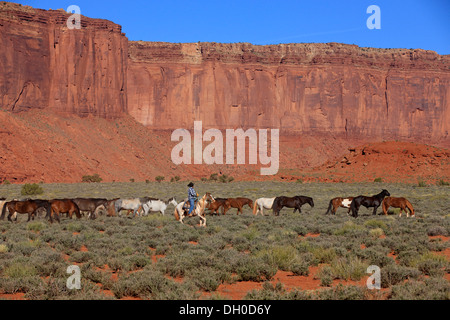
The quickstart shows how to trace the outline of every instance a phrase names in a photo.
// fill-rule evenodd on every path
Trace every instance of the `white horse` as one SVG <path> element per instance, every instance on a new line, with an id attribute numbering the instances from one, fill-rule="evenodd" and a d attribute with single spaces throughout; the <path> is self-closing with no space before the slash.
<path id="1" fill-rule="evenodd" d="M 142 204 L 142 208 L 144 211 L 144 215 L 147 216 L 149 212 L 161 212 L 162 215 L 165 215 L 165 211 L 167 208 L 169 204 L 173 204 L 176 207 L 178 204 L 175 199 L 174 197 L 173 197 L 165 201 L 158 199 L 157 200 L 153 199 L 152 199 Z"/>
<path id="2" fill-rule="evenodd" d="M 133 199 L 119 199 L 115 201 L 115 208 L 116 212 L 120 215 L 120 211 L 123 210 L 132 210 L 133 212 L 133 217 L 137 215 L 139 215 L 139 211 L 142 207 L 142 203 L 141 198 L 135 198 Z"/>
<path id="3" fill-rule="evenodd" d="M 253 212 L 253 213 L 255 216 L 259 213 L 257 212 L 261 212 L 261 215 L 264 215 L 263 209 L 272 209 L 273 203 L 275 198 L 259 198 L 254 201 Z"/>
<path id="4" fill-rule="evenodd" d="M 202 198 L 198 199 L 198 200 L 192 212 L 192 216 L 199 216 L 200 218 L 200 226 L 206 226 L 206 221 L 205 212 L 207 201 L 209 200 L 213 202 L 215 201 L 213 197 L 209 194 L 211 193 L 206 193 Z M 180 202 L 175 208 L 174 214 L 177 221 L 179 221 L 183 224 L 184 224 L 183 220 L 186 215 L 186 213 L 183 207 L 187 200 Z"/>

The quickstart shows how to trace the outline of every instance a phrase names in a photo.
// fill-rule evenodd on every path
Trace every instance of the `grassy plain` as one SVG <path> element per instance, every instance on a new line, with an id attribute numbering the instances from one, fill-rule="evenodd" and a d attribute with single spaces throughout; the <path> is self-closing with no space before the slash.
<path id="1" fill-rule="evenodd" d="M 197 183 L 195 187 L 200 196 L 209 191 L 216 197 L 265 197 L 303 195 L 314 197 L 315 208 L 303 205 L 301 214 L 293 214 L 291 209 L 283 209 L 280 216 L 273 216 L 269 210 L 266 216 L 254 216 L 246 206 L 243 215 L 236 216 L 236 209 L 231 209 L 226 216 L 207 216 L 207 228 L 198 227 L 198 218 L 186 219 L 186 225 L 181 224 L 173 217 L 173 206 L 169 206 L 164 217 L 158 213 L 135 218 L 99 216 L 96 220 L 62 218 L 61 224 L 50 224 L 42 218 L 26 224 L 26 216 L 20 216 L 17 224 L 0 220 L 0 298 L 20 293 L 23 299 L 114 299 L 127 298 L 152 299 L 219 299 L 230 298 L 219 289 L 224 285 L 248 281 L 262 284 L 255 289 L 249 290 L 243 299 L 450 299 L 449 274 L 450 270 L 448 237 L 450 233 L 449 186 L 433 186 L 421 187 L 417 185 L 374 183 L 337 184 L 270 182 Z M 42 184 L 45 193 L 35 198 L 46 199 L 84 197 L 103 197 L 107 198 L 148 196 L 167 199 L 173 196 L 179 201 L 187 195 L 186 182 L 157 182 L 116 183 Z M 359 217 L 355 219 L 347 215 L 346 209 L 340 208 L 335 216 L 325 215 L 329 200 L 335 196 L 375 195 L 383 188 L 389 190 L 392 196 L 407 197 L 416 209 L 416 218 L 399 217 L 395 209 L 388 216 L 371 214 L 371 210 L 361 208 Z M 293 278 L 306 279 L 315 267 L 314 279 L 321 284 L 313 290 L 303 290 L 301 280 L 297 286 L 288 288 L 282 282 L 272 283 L 277 272 L 287 272 Z M 371 264 L 381 267 L 381 290 L 374 291 L 359 283 L 368 276 L 366 271 Z M 81 290 L 71 290 L 66 287 L 67 267 L 74 264 L 81 268 Z M 21 185 L 0 185 L 0 197 L 20 198 Z M 354 282 L 347 285 L 334 285 L 338 280 Z"/>

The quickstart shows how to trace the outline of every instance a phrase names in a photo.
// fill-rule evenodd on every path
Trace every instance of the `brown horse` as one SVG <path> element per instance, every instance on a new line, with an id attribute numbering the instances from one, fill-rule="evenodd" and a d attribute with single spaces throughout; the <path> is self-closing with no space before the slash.
<path id="1" fill-rule="evenodd" d="M 253 200 L 246 198 L 239 197 L 237 198 L 228 198 L 224 206 L 224 210 L 223 214 L 225 215 L 228 210 L 232 207 L 237 209 L 237 216 L 240 212 L 242 215 L 242 209 L 244 205 L 248 205 L 252 210 L 253 208 Z"/>
<path id="2" fill-rule="evenodd" d="M 55 199 L 57 200 L 52 200 L 50 201 L 51 207 L 51 213 L 50 217 L 56 217 L 57 222 L 60 222 L 60 214 L 62 213 L 66 213 L 68 214 L 70 219 L 72 219 L 73 212 L 74 213 L 75 213 L 77 218 L 81 220 L 81 215 L 80 210 L 76 203 L 73 201 L 69 199 Z"/>
<path id="3" fill-rule="evenodd" d="M 345 198 L 339 197 L 337 197 L 330 200 L 328 209 L 326 213 L 327 214 L 332 213 L 334 216 L 336 213 L 338 208 L 340 207 L 344 208 L 348 208 L 348 215 L 350 212 L 350 206 L 352 201 L 354 197 L 349 197 Z"/>
<path id="4" fill-rule="evenodd" d="M 407 215 L 408 218 L 411 214 L 411 217 L 415 217 L 415 214 L 414 209 L 410 202 L 405 198 L 401 197 L 385 197 L 382 203 L 383 212 L 386 216 L 389 208 L 389 207 L 400 208 L 400 212 L 399 216 L 400 218 L 404 210 Z M 408 208 L 409 212 L 406 210 Z"/>
<path id="5" fill-rule="evenodd" d="M 11 201 L 4 204 L 0 218 L 2 220 L 4 219 L 7 209 L 9 213 L 8 216 L 8 220 L 12 222 L 11 216 L 17 213 L 24 214 L 28 214 L 28 218 L 27 223 L 32 217 L 33 221 L 36 214 L 37 210 L 42 207 L 46 209 L 48 215 L 50 212 L 50 205 L 48 201 L 44 200 L 28 200 L 24 201 Z M 15 219 L 17 222 L 17 215 Z"/>
<path id="6" fill-rule="evenodd" d="M 208 202 L 206 208 L 210 210 L 209 214 L 215 214 L 219 215 L 218 209 L 219 210 L 222 206 L 222 214 L 224 214 L 224 207 L 226 203 L 227 199 L 225 198 L 213 198 L 216 200 L 213 202 Z"/>

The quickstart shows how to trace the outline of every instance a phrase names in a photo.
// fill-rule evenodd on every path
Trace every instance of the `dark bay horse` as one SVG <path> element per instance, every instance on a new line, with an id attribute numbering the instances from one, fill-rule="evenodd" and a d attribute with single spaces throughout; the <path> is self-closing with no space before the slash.
<path id="1" fill-rule="evenodd" d="M 78 207 L 81 212 L 89 212 L 88 217 L 88 218 L 95 219 L 95 214 L 98 208 L 102 206 L 106 209 L 106 205 L 108 201 L 107 199 L 97 198 L 74 198 L 76 199 L 72 199 L 72 200 Z"/>
<path id="2" fill-rule="evenodd" d="M 350 209 L 352 213 L 352 216 L 356 218 L 358 216 L 358 212 L 361 205 L 367 208 L 371 207 L 375 208 L 373 210 L 373 215 L 376 215 L 376 212 L 378 208 L 382 203 L 383 199 L 387 196 L 390 196 L 390 194 L 387 190 L 383 189 L 379 194 L 368 197 L 369 196 L 363 196 L 361 195 L 354 198 L 350 206 Z"/>
<path id="3" fill-rule="evenodd" d="M 252 200 L 248 198 L 239 197 L 237 198 L 228 198 L 226 202 L 225 202 L 223 214 L 225 215 L 228 210 L 232 207 L 237 209 L 237 216 L 240 212 L 242 215 L 242 209 L 244 205 L 248 205 L 252 210 L 253 208 L 253 200 Z"/>
<path id="4" fill-rule="evenodd" d="M 12 216 L 16 213 L 24 214 L 28 214 L 28 218 L 27 223 L 32 217 L 33 221 L 36 214 L 37 210 L 42 207 L 46 209 L 48 215 L 50 215 L 51 210 L 50 203 L 45 200 L 28 200 L 24 201 L 14 201 L 6 202 L 3 207 L 0 219 L 3 220 L 7 209 L 9 213 L 8 216 L 8 220 L 12 222 L 11 216 Z M 16 219 L 17 221 L 17 216 Z"/>
<path id="5" fill-rule="evenodd" d="M 294 208 L 294 213 L 298 210 L 300 214 L 301 212 L 301 206 L 307 203 L 312 207 L 314 207 L 314 205 L 313 198 L 305 196 L 296 196 L 292 197 L 281 196 L 277 197 L 276 197 L 273 203 L 272 208 L 274 215 L 278 216 L 280 211 L 283 207 Z"/>
<path id="6" fill-rule="evenodd" d="M 60 214 L 63 213 L 68 213 L 70 219 L 72 219 L 72 216 L 74 212 L 79 220 L 81 216 L 80 210 L 76 203 L 70 199 L 55 199 L 57 200 L 52 200 L 50 201 L 51 207 L 50 220 L 52 223 L 52 217 L 56 217 L 56 221 L 60 222 Z"/>

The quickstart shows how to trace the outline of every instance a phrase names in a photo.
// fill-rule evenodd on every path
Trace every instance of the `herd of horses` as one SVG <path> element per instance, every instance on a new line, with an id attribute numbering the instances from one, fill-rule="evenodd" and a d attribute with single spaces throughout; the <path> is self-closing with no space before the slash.
<path id="1" fill-rule="evenodd" d="M 305 196 L 297 196 L 291 197 L 281 196 L 270 198 L 259 198 L 255 200 L 243 197 L 233 198 L 214 198 L 209 192 L 205 195 L 197 200 L 190 216 L 188 214 L 189 203 L 186 199 L 178 204 L 174 197 L 165 201 L 161 199 L 147 197 L 128 199 L 117 198 L 110 200 L 106 199 L 88 198 L 41 200 L 18 200 L 8 201 L 4 198 L 0 198 L 0 205 L 1 213 L 0 220 L 4 220 L 7 212 L 9 221 L 17 220 L 17 214 L 28 214 L 28 221 L 35 218 L 40 210 L 45 211 L 45 216 L 52 224 L 54 219 L 60 223 L 60 215 L 65 214 L 71 219 L 74 213 L 79 220 L 86 212 L 88 218 L 95 219 L 101 207 L 105 211 L 107 216 L 121 216 L 122 209 L 126 211 L 128 216 L 132 211 L 133 216 L 145 216 L 152 212 L 159 212 L 164 215 L 169 204 L 173 204 L 175 208 L 174 213 L 176 219 L 182 223 L 185 217 L 198 216 L 200 219 L 200 226 L 206 226 L 206 209 L 211 214 L 219 215 L 219 208 L 224 216 L 232 208 L 236 208 L 238 215 L 243 213 L 243 207 L 247 205 L 252 209 L 255 216 L 259 213 L 264 216 L 264 209 L 273 211 L 274 216 L 278 216 L 282 208 L 292 208 L 300 213 L 303 205 L 308 203 L 312 209 L 314 205 L 313 198 Z M 390 207 L 400 208 L 400 218 L 404 210 L 408 216 L 415 217 L 414 209 L 409 201 L 402 197 L 391 197 L 389 192 L 384 189 L 379 193 L 373 196 L 339 197 L 331 199 L 326 213 L 335 215 L 339 207 L 347 208 L 350 215 L 357 218 L 360 207 L 373 208 L 373 215 L 376 215 L 377 209 L 381 206 L 385 216 Z"/>

